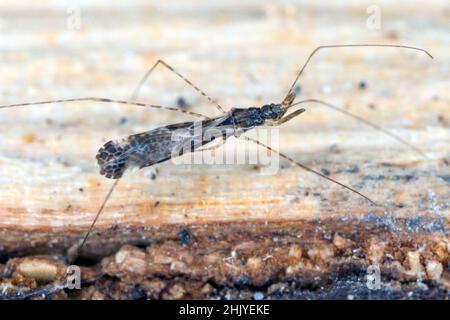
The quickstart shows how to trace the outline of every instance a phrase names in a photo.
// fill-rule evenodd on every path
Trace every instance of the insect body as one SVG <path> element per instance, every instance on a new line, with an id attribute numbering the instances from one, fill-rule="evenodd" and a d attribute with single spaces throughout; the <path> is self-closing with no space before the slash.
<path id="1" fill-rule="evenodd" d="M 102 175 L 108 178 L 117 179 L 121 178 L 126 169 L 132 167 L 142 168 L 166 161 L 175 156 L 180 156 L 187 151 L 192 152 L 216 139 L 218 135 L 210 135 L 211 129 L 217 131 L 224 141 L 231 135 L 238 137 L 250 129 L 267 124 L 274 125 L 287 121 L 281 118 L 291 106 L 296 94 L 292 93 L 282 104 L 273 104 L 265 105 L 259 108 L 254 107 L 248 108 L 234 108 L 222 116 L 200 122 L 193 121 L 169 125 L 146 132 L 133 135 L 118 141 L 108 141 L 98 152 L 96 158 Z M 296 110 L 295 115 L 302 113 L 305 109 Z M 181 131 L 185 134 L 180 137 L 175 134 Z M 196 130 L 199 125 L 201 130 Z"/>

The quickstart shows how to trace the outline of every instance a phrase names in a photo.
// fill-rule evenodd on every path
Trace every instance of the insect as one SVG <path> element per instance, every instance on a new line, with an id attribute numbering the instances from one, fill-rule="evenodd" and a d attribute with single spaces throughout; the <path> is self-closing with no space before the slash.
<path id="1" fill-rule="evenodd" d="M 313 56 L 322 49 L 349 47 L 392 47 L 420 51 L 433 58 L 429 52 L 421 48 L 402 45 L 378 44 L 349 44 L 347 45 L 327 45 L 318 47 L 312 51 L 300 69 L 282 102 L 267 104 L 260 107 L 240 108 L 233 108 L 226 113 L 223 107 L 188 79 L 162 60 L 158 60 L 147 72 L 141 80 L 132 95 L 130 100 L 125 100 L 91 97 L 55 100 L 5 105 L 0 106 L 0 108 L 6 108 L 68 102 L 76 102 L 91 101 L 105 103 L 114 103 L 161 109 L 170 111 L 181 112 L 202 119 L 200 125 L 203 133 L 210 129 L 219 131 L 223 144 L 229 136 L 245 139 L 276 153 L 292 163 L 348 190 L 365 199 L 372 205 L 381 206 L 369 197 L 354 189 L 338 181 L 308 167 L 286 155 L 255 139 L 242 135 L 246 132 L 260 126 L 278 126 L 296 117 L 304 112 L 304 107 L 287 114 L 290 109 L 305 103 L 316 103 L 338 111 L 388 135 L 399 142 L 411 148 L 421 155 L 425 156 L 423 152 L 400 137 L 386 130 L 375 124 L 332 104 L 316 99 L 309 99 L 295 102 L 296 96 L 294 89 L 300 77 Z M 112 140 L 103 145 L 99 150 L 96 157 L 100 170 L 100 174 L 108 178 L 115 180 L 105 197 L 87 233 L 76 248 L 77 252 L 81 251 L 108 201 L 121 178 L 127 169 L 133 167 L 143 168 L 166 161 L 187 152 L 195 152 L 207 149 L 202 147 L 212 142 L 216 137 L 206 139 L 205 135 L 196 133 L 194 129 L 197 122 L 191 121 L 169 125 L 138 134 L 132 135 L 120 140 Z M 137 102 L 140 89 L 148 78 L 158 65 L 162 65 L 183 80 L 195 90 L 215 105 L 222 115 L 212 118 L 192 111 Z M 181 128 L 189 134 L 178 139 L 173 139 L 173 133 Z M 212 149 L 222 146 L 220 144 L 210 148 Z"/>

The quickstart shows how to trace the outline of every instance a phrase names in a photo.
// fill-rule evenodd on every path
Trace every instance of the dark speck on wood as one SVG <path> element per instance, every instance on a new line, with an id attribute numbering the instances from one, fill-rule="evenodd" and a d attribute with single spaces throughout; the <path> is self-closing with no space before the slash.
<path id="1" fill-rule="evenodd" d="M 183 245 L 187 245 L 192 239 L 192 238 L 189 232 L 186 228 L 182 228 L 179 235 L 180 237 L 180 241 Z"/>
<path id="2" fill-rule="evenodd" d="M 409 174 L 405 175 L 396 175 L 392 176 L 376 175 L 366 175 L 362 178 L 365 180 L 379 181 L 387 179 L 386 180 L 400 181 L 409 182 L 417 179 L 417 177 L 413 175 Z"/>
<path id="3" fill-rule="evenodd" d="M 129 295 L 131 300 L 145 300 L 147 297 L 146 293 L 143 289 L 138 286 L 136 286 L 130 290 Z"/>
<path id="4" fill-rule="evenodd" d="M 128 118 L 126 117 L 121 117 L 119 122 L 121 126 L 122 125 L 123 125 L 127 123 L 128 122 Z"/>
<path id="5" fill-rule="evenodd" d="M 179 97 L 176 102 L 178 108 L 184 109 L 184 108 L 188 107 L 188 105 L 184 97 Z"/>
<path id="6" fill-rule="evenodd" d="M 343 172 L 350 173 L 359 173 L 360 171 L 359 167 L 356 165 L 347 169 L 344 169 Z"/>
<path id="7" fill-rule="evenodd" d="M 367 175 L 366 175 L 362 178 L 365 180 L 369 180 L 378 181 L 384 180 L 386 177 L 383 175 L 374 176 L 370 175 L 371 176 Z"/>
<path id="8" fill-rule="evenodd" d="M 363 90 L 367 88 L 367 84 L 366 81 L 362 80 L 361 80 L 358 85 L 359 89 Z"/>

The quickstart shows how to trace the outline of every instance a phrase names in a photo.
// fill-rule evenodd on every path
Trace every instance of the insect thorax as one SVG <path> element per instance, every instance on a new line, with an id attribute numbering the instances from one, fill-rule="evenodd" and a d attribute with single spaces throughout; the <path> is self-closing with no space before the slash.
<path id="1" fill-rule="evenodd" d="M 236 108 L 232 109 L 231 114 L 231 118 L 233 119 L 234 123 L 237 128 L 249 129 L 254 127 L 259 126 L 264 124 L 266 120 L 273 120 L 281 118 L 284 113 L 281 104 L 270 104 L 260 107 L 240 108 Z"/>

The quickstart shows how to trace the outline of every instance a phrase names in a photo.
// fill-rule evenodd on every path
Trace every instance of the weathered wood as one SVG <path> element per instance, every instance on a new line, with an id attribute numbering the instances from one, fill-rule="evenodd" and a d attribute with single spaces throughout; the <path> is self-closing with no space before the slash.
<path id="1" fill-rule="evenodd" d="M 379 264 L 392 294 L 414 289 L 416 279 L 428 279 L 438 286 L 429 293 L 435 298 L 448 297 L 449 219 L 450 147 L 448 77 L 449 44 L 445 37 L 446 16 L 440 10 L 445 2 L 433 1 L 426 13 L 409 4 L 407 10 L 417 13 L 405 15 L 405 4 L 397 6 L 382 2 L 382 29 L 377 31 L 366 29 L 366 4 L 333 5 L 326 11 L 314 4 L 274 5 L 232 3 L 222 4 L 201 3 L 193 10 L 178 4 L 138 5 L 135 9 L 113 4 L 107 16 L 99 7 L 86 3 L 81 8 L 81 30 L 67 30 L 65 8 L 31 9 L 19 28 L 16 23 L 25 13 L 12 4 L 1 9 L 6 17 L 0 51 L 2 104 L 67 97 L 98 96 L 124 99 L 130 96 L 143 73 L 159 58 L 163 58 L 228 109 L 281 101 L 299 66 L 316 45 L 336 43 L 382 42 L 418 45 L 429 50 L 436 58 L 430 61 L 424 54 L 392 49 L 339 49 L 320 52 L 302 77 L 299 99 L 318 98 L 341 106 L 400 135 L 428 154 L 426 159 L 388 137 L 323 107 L 306 103 L 306 113 L 280 127 L 278 149 L 309 166 L 355 188 L 389 208 L 373 207 L 356 195 L 281 160 L 282 168 L 274 175 L 260 175 L 260 167 L 253 165 L 193 165 L 159 164 L 155 181 L 150 170 L 127 172 L 97 224 L 82 255 L 96 262 L 105 256 L 100 271 L 109 274 L 123 274 L 122 289 L 115 293 L 91 287 L 81 294 L 87 298 L 126 298 L 133 285 L 140 284 L 150 298 L 169 298 L 226 296 L 244 298 L 253 294 L 256 285 L 269 297 L 346 297 L 345 293 L 367 298 L 364 281 L 351 278 L 372 264 Z M 87 102 L 0 110 L 0 251 L 8 267 L 17 268 L 33 254 L 63 254 L 85 234 L 112 181 L 99 176 L 94 154 L 106 141 L 189 118 L 173 113 Z M 162 67 L 152 76 L 140 99 L 152 103 L 173 106 L 182 95 L 196 112 L 217 116 L 216 108 Z M 316 289 L 336 274 L 350 285 L 364 286 L 333 293 L 333 288 L 301 290 L 306 283 L 315 282 Z M 409 26 L 425 19 L 425 25 L 410 28 L 396 24 L 392 17 L 397 15 Z M 224 147 L 244 150 L 244 142 L 230 139 Z M 167 283 L 156 283 L 155 274 L 167 274 Z M 206 279 L 226 289 L 206 287 Z M 139 245 L 143 250 L 126 246 L 116 252 L 124 244 Z M 9 46 L 13 38 L 17 46 Z M 109 285 L 98 280 L 105 289 Z"/>

